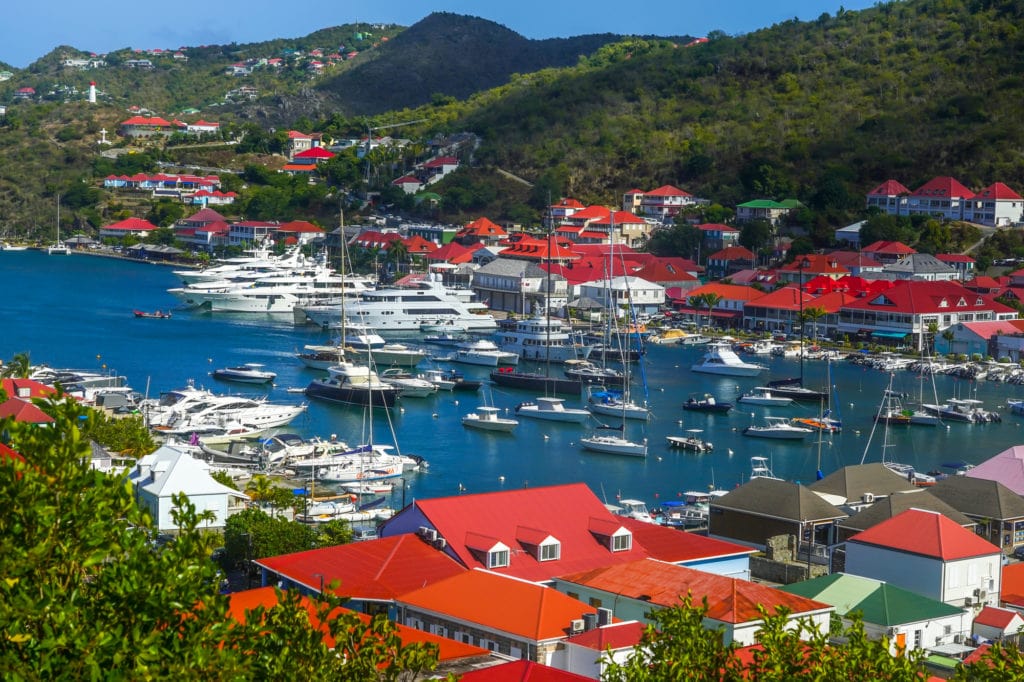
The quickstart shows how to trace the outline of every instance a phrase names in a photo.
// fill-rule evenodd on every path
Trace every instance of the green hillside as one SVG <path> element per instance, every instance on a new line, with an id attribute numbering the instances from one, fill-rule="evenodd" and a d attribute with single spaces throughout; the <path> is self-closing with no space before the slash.
<path id="1" fill-rule="evenodd" d="M 472 129 L 485 139 L 476 161 L 506 169 L 529 179 L 555 178 L 564 193 L 585 199 L 612 201 L 625 189 L 675 183 L 697 195 L 732 203 L 760 197 L 796 197 L 817 208 L 843 211 L 863 206 L 863 194 L 880 181 L 895 177 L 911 188 L 936 175 L 950 174 L 976 189 L 999 179 L 1024 192 L 1024 133 L 1017 116 L 1024 91 L 1024 2 L 1005 0 L 916 0 L 885 3 L 864 12 L 846 12 L 807 23 L 792 21 L 739 38 L 712 35 L 709 43 L 688 48 L 657 45 L 644 54 L 614 52 L 571 69 L 541 72 L 433 114 L 450 127 Z"/>

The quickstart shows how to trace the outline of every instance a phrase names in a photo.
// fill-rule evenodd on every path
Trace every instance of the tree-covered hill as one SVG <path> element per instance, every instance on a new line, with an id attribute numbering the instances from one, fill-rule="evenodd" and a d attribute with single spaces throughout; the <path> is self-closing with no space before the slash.
<path id="1" fill-rule="evenodd" d="M 471 129 L 484 138 L 476 161 L 506 169 L 529 179 L 554 178 L 561 191 L 581 198 L 611 201 L 625 189 L 675 183 L 698 195 L 725 202 L 794 196 L 815 207 L 840 211 L 862 207 L 864 192 L 889 177 L 914 188 L 935 175 L 951 174 L 975 189 L 1000 180 L 1024 192 L 1024 129 L 1019 124 L 1020 103 L 1024 98 L 1024 2 L 1009 0 L 912 0 L 882 3 L 869 10 L 826 15 L 813 22 L 791 21 L 741 37 L 712 35 L 709 43 L 692 47 L 644 43 L 645 51 L 613 46 L 576 67 L 535 73 L 440 111 L 421 110 L 451 127 Z"/>
<path id="2" fill-rule="evenodd" d="M 498 24 L 484 19 L 447 13 L 433 13 L 400 34 L 370 60 L 324 81 L 317 88 L 332 95 L 347 114 L 372 114 L 424 104 L 441 96 L 463 99 L 474 93 L 504 84 L 515 73 L 529 73 L 540 69 L 573 65 L 584 55 L 589 55 L 602 46 L 622 38 L 611 34 L 581 36 L 563 39 L 530 40 Z"/>

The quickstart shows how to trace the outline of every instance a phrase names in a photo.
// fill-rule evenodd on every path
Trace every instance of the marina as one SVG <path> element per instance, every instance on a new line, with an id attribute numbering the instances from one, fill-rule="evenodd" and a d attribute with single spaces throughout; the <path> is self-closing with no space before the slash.
<path id="1" fill-rule="evenodd" d="M 712 484 L 727 490 L 751 477 L 751 456 L 767 457 L 775 477 L 812 482 L 818 465 L 818 435 L 794 442 L 743 437 L 741 430 L 768 415 L 802 418 L 818 418 L 820 405 L 808 403 L 779 408 L 735 404 L 738 396 L 765 382 L 763 377 L 714 376 L 690 371 L 705 352 L 702 346 L 652 345 L 644 358 L 652 419 L 627 426 L 630 440 L 648 439 L 648 457 L 597 456 L 583 452 L 580 441 L 592 433 L 592 425 L 523 419 L 513 434 L 500 437 L 462 425 L 462 418 L 486 400 L 502 412 L 544 394 L 497 385 L 479 392 L 442 391 L 400 402 L 390 413 L 402 454 L 420 455 L 431 463 L 428 470 L 407 473 L 394 487 L 391 505 L 416 498 L 583 481 L 599 494 L 643 499 L 652 507 Z M 0 359 L 30 351 L 33 363 L 124 375 L 133 388 L 152 397 L 184 386 L 190 378 L 218 392 L 266 398 L 275 403 L 301 404 L 303 397 L 288 391 L 324 377 L 326 372 L 306 367 L 294 357 L 306 345 L 329 345 L 331 334 L 314 326 L 295 326 L 290 315 L 217 313 L 180 309 L 166 290 L 178 281 L 168 267 L 78 255 L 49 260 L 43 251 L 4 253 L 3 283 L 25 293 L 7 302 L 7 331 L 0 345 Z M 891 458 L 927 473 L 949 460 L 964 458 L 974 465 L 1023 440 L 1024 418 L 1010 411 L 1024 396 L 1020 383 L 963 378 L 952 374 L 935 375 L 938 395 L 983 401 L 986 410 L 1003 414 L 1002 421 L 943 423 L 934 428 L 890 429 Z M 832 408 L 842 415 L 843 431 L 824 434 L 820 465 L 825 474 L 861 460 L 879 404 L 890 380 L 889 370 L 839 359 L 831 363 Z M 314 401 L 284 429 L 307 438 L 337 436 L 350 443 L 364 443 L 364 409 L 321 401 Z M 278 375 L 273 385 L 213 385 L 208 375 L 217 367 L 238 366 L 257 361 Z M 714 444 L 714 450 L 701 455 L 671 447 L 665 438 L 683 434 L 701 428 L 700 438 Z M 799 361 L 781 356 L 758 357 L 769 369 L 768 376 L 795 376 Z M 919 373 L 906 368 L 895 371 L 892 390 L 918 395 Z M 682 409 L 689 398 L 704 399 L 707 394 L 735 406 L 727 412 Z M 173 322 L 141 325 L 126 310 L 174 310 Z M 808 386 L 828 386 L 825 361 L 804 361 Z M 465 381 L 488 381 L 488 367 L 463 366 Z M 391 442 L 387 419 L 374 419 L 375 443 Z M 423 344 L 419 331 L 387 340 L 412 345 Z M 569 407 L 584 407 L 583 396 L 561 395 Z M 523 361 L 519 369 L 544 374 L 544 365 Z M 873 446 L 865 461 L 881 461 L 880 448 Z M 74 329 L 73 344 L 60 329 Z"/>

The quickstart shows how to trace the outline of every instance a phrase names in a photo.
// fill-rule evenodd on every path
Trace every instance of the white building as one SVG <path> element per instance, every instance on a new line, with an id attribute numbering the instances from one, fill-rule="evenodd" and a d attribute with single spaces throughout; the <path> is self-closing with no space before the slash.
<path id="1" fill-rule="evenodd" d="M 195 459 L 182 450 L 165 445 L 153 453 L 140 459 L 128 475 L 137 503 L 146 508 L 154 519 L 157 529 L 161 531 L 172 531 L 177 529 L 171 513 L 174 508 L 172 497 L 179 493 L 184 493 L 200 514 L 208 510 L 213 512 L 214 518 L 205 527 L 222 528 L 230 515 L 243 509 L 248 496 L 218 482 L 211 476 L 209 465 L 205 462 Z"/>
<path id="2" fill-rule="evenodd" d="M 665 288 L 637 277 L 627 276 L 618 276 L 609 281 L 604 279 L 581 284 L 579 288 L 580 297 L 592 299 L 601 303 L 606 310 L 615 309 L 620 317 L 626 314 L 631 303 L 634 311 L 638 313 L 655 313 L 665 301 Z"/>
<path id="3" fill-rule="evenodd" d="M 846 549 L 846 572 L 883 581 L 954 606 L 998 606 L 1001 586 L 1002 555 L 999 548 L 939 513 L 917 509 L 909 509 L 848 539 Z"/>

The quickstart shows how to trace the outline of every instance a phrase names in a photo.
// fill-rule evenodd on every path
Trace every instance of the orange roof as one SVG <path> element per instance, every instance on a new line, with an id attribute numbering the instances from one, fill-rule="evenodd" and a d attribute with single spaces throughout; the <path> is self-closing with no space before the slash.
<path id="1" fill-rule="evenodd" d="M 739 260 L 750 261 L 755 258 L 755 254 L 743 246 L 733 245 L 720 250 L 708 256 L 708 260 Z"/>
<path id="2" fill-rule="evenodd" d="M 782 310 L 799 310 L 801 306 L 806 307 L 810 306 L 814 297 L 794 286 L 786 286 L 747 302 L 751 305 L 759 308 L 768 308 Z"/>
<path id="3" fill-rule="evenodd" d="M 461 236 L 471 234 L 479 236 L 493 236 L 504 237 L 508 233 L 502 228 L 485 217 L 481 217 L 465 225 L 465 226 L 460 232 Z"/>
<path id="4" fill-rule="evenodd" d="M 396 623 L 397 633 L 403 645 L 423 642 L 436 644 L 439 648 L 439 661 L 444 662 L 472 657 L 489 655 L 487 650 L 405 626 Z M 258 607 L 266 609 L 273 608 L 279 603 L 276 589 L 272 587 L 263 587 L 229 594 L 229 615 L 235 620 L 244 623 L 248 612 Z M 316 602 L 303 596 L 302 602 L 306 607 L 314 626 L 324 631 L 324 645 L 333 648 L 335 643 L 327 631 L 327 627 L 320 624 L 315 618 Z M 328 617 L 335 617 L 349 610 L 338 607 L 329 612 Z M 366 624 L 371 618 L 365 614 L 355 614 Z"/>
<path id="5" fill-rule="evenodd" d="M 848 542 L 866 544 L 939 559 L 947 561 L 1000 553 L 999 548 L 940 513 L 916 509 L 909 509 L 849 538 Z"/>
<path id="6" fill-rule="evenodd" d="M 1002 602 L 1019 607 L 1024 607 L 1024 562 L 1017 562 L 1002 566 L 1001 592 Z"/>
<path id="7" fill-rule="evenodd" d="M 302 172 L 311 173 L 316 172 L 317 168 L 315 164 L 296 164 L 290 163 L 282 166 L 281 171 L 288 172 Z"/>
<path id="8" fill-rule="evenodd" d="M 765 607 L 770 615 L 783 606 L 796 615 L 832 609 L 829 605 L 810 599 L 790 594 L 762 584 L 715 574 L 650 559 L 614 565 L 560 577 L 558 581 L 576 584 L 668 608 L 680 605 L 683 596 L 690 592 L 697 602 L 706 597 L 708 601 L 708 617 L 724 623 L 738 624 L 761 620 L 760 606 Z"/>
<path id="9" fill-rule="evenodd" d="M 281 232 L 312 233 L 323 233 L 323 229 L 313 224 L 306 221 L 291 221 L 280 226 L 277 231 Z"/>
<path id="10" fill-rule="evenodd" d="M 260 559 L 255 563 L 310 589 L 319 589 L 319 575 L 324 576 L 324 583 L 340 580 L 339 594 L 359 599 L 392 599 L 410 591 L 466 571 L 455 560 L 429 546 L 416 535 L 404 534 L 391 537 Z"/>
<path id="11" fill-rule="evenodd" d="M 602 653 L 610 647 L 612 650 L 630 648 L 639 643 L 642 635 L 646 628 L 644 624 L 637 621 L 629 621 L 620 623 L 613 623 L 609 625 L 592 629 L 571 637 L 567 641 Z"/>
<path id="12" fill-rule="evenodd" d="M 422 254 L 431 253 L 438 250 L 439 247 L 434 243 L 418 235 L 414 235 L 403 240 L 409 254 Z"/>
<path id="13" fill-rule="evenodd" d="M 596 613 L 596 609 L 551 588 L 522 580 L 499 575 L 482 569 L 475 569 L 409 593 L 397 600 L 399 604 L 442 614 L 456 620 L 472 623 L 536 642 L 563 638 L 568 634 L 571 622 L 587 613 Z"/>

